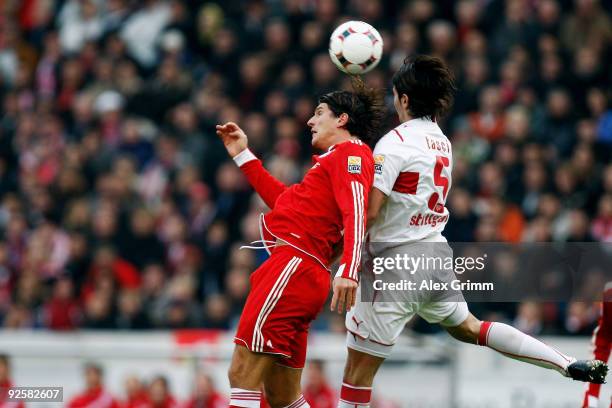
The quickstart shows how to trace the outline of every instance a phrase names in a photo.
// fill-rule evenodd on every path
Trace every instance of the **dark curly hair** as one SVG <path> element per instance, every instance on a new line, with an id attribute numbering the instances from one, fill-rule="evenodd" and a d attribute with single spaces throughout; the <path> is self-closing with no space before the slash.
<path id="1" fill-rule="evenodd" d="M 440 58 L 424 55 L 418 55 L 414 57 L 407 57 L 398 71 L 393 75 L 392 82 L 400 98 L 404 93 L 409 99 L 408 105 L 409 113 L 415 118 L 428 117 L 434 120 L 445 114 L 452 105 L 456 89 L 453 75 L 444 62 Z"/>
<path id="2" fill-rule="evenodd" d="M 351 79 L 353 91 L 334 91 L 326 94 L 319 97 L 318 103 L 326 103 L 336 117 L 340 116 L 342 113 L 346 113 L 349 118 L 345 128 L 352 135 L 357 137 L 372 148 L 382 134 L 382 127 L 387 114 L 384 102 L 384 95 L 382 90 L 376 90 L 372 88 L 368 88 L 360 77 L 354 76 Z"/>

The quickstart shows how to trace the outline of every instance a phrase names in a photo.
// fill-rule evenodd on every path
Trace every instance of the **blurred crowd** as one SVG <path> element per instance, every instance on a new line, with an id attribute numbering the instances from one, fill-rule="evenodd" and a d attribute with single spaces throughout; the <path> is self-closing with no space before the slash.
<path id="1" fill-rule="evenodd" d="M 364 78 L 369 85 L 387 89 L 390 127 L 395 125 L 389 79 L 408 54 L 427 53 L 443 58 L 456 74 L 458 91 L 453 109 L 440 123 L 454 145 L 453 187 L 447 202 L 451 215 L 445 234 L 450 241 L 565 242 L 612 242 L 612 131 L 611 86 L 612 3 L 593 0 L 410 0 L 399 2 L 368 0 L 272 0 L 205 2 L 190 0 L 4 0 L 0 7 L 0 321 L 4 328 L 97 329 L 203 328 L 230 329 L 236 324 L 249 288 L 249 275 L 265 258 L 263 251 L 239 250 L 241 245 L 258 239 L 258 216 L 266 207 L 247 184 L 215 135 L 214 125 L 232 120 L 245 128 L 251 147 L 276 177 L 289 184 L 298 181 L 311 162 L 310 134 L 306 126 L 320 93 L 349 86 L 348 78 L 332 65 L 327 52 L 328 37 L 335 26 L 348 19 L 364 20 L 376 27 L 384 38 L 384 57 L 378 68 Z M 588 333 L 598 315 L 596 305 L 527 303 L 497 310 L 493 304 L 480 305 L 482 318 L 497 312 L 499 320 L 514 320 L 527 332 Z M 325 314 L 314 328 L 342 331 L 342 320 Z"/>
<path id="2" fill-rule="evenodd" d="M 164 375 L 140 376 L 133 374 L 127 375 L 123 382 L 123 388 L 120 393 L 111 392 L 107 386 L 105 372 L 102 366 L 94 362 L 89 362 L 84 365 L 82 374 L 83 384 L 81 390 L 73 395 L 63 395 L 64 406 L 68 408 L 85 408 L 89 407 L 108 408 L 227 408 L 229 399 L 216 385 L 212 377 L 203 369 L 195 372 L 190 394 L 187 398 L 178 398 L 174 392 L 171 381 Z M 310 360 L 306 367 L 303 388 L 304 397 L 312 408 L 336 408 L 339 394 L 331 385 L 326 374 L 324 362 L 318 360 Z M 24 402 L 7 402 L 9 395 L 8 388 L 24 386 L 13 381 L 11 357 L 0 353 L 0 404 L 17 408 L 25 408 Z M 377 408 L 399 408 L 395 402 L 375 395 L 372 407 Z M 260 408 L 271 408 L 264 400 Z"/>
<path id="3" fill-rule="evenodd" d="M 197 372 L 194 377 L 192 395 L 185 401 L 179 400 L 173 393 L 171 385 L 167 377 L 163 375 L 156 375 L 147 381 L 135 375 L 128 376 L 124 382 L 123 396 L 112 394 L 105 386 L 104 379 L 104 372 L 101 366 L 90 362 L 84 369 L 84 388 L 79 394 L 68 397 L 65 406 L 69 408 L 82 408 L 96 406 L 103 408 L 226 408 L 229 402 L 228 398 L 217 390 L 211 377 L 203 372 Z"/>

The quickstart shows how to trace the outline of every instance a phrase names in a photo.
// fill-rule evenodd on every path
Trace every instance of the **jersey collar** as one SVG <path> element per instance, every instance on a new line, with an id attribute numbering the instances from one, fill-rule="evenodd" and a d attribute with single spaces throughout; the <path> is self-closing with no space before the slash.
<path id="1" fill-rule="evenodd" d="M 402 123 L 401 126 L 404 127 L 420 126 L 421 127 L 426 126 L 424 127 L 438 126 L 437 122 L 429 119 L 425 117 L 421 117 L 419 118 L 414 118 Z"/>
<path id="2" fill-rule="evenodd" d="M 327 152 L 331 152 L 333 150 L 337 147 L 343 144 L 353 141 L 361 140 L 357 138 L 355 139 L 348 139 L 340 142 L 333 145 L 328 148 Z"/>

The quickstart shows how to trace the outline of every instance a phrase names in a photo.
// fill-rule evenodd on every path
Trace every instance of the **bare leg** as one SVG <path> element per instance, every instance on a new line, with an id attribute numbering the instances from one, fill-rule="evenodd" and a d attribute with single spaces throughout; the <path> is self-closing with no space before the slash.
<path id="1" fill-rule="evenodd" d="M 259 353 L 253 353 L 244 346 L 236 345 L 228 374 L 231 389 L 231 396 L 230 407 L 259 407 L 259 401 L 261 394 L 261 389 L 264 379 L 276 361 L 277 357 L 271 355 Z"/>
<path id="2" fill-rule="evenodd" d="M 278 364 L 274 364 L 266 376 L 264 382 L 264 386 L 266 399 L 272 408 L 283 408 L 291 405 L 296 407 L 304 407 L 308 406 L 305 401 L 301 404 L 297 402 L 302 398 L 301 385 L 301 381 L 302 369 L 291 368 Z M 283 362 L 280 359 L 279 363 Z"/>
<path id="3" fill-rule="evenodd" d="M 456 327 L 444 327 L 452 337 L 464 342 L 488 347 L 510 358 L 525 362 L 545 368 L 553 369 L 565 376 L 581 381 L 600 383 L 604 381 L 607 373 L 607 367 L 603 362 L 596 360 L 582 360 L 578 361 L 574 358 L 566 355 L 554 348 L 506 324 L 495 322 L 481 322 L 470 313 L 467 319 Z"/>
<path id="4" fill-rule="evenodd" d="M 379 357 L 348 348 L 348 355 L 345 367 L 340 399 L 338 406 L 340 408 L 360 406 L 361 407 L 367 407 L 370 401 L 372 384 L 377 371 L 384 361 L 384 358 Z"/>

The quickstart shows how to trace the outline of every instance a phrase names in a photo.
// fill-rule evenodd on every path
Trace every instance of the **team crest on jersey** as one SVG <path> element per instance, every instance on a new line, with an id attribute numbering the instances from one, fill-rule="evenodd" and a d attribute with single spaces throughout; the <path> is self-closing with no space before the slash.
<path id="1" fill-rule="evenodd" d="M 385 158 L 385 156 L 383 155 L 374 155 L 374 167 L 375 173 L 381 175 L 382 173 L 383 165 Z"/>
<path id="2" fill-rule="evenodd" d="M 348 172 L 354 174 L 361 174 L 361 157 L 357 156 L 348 156 Z"/>

